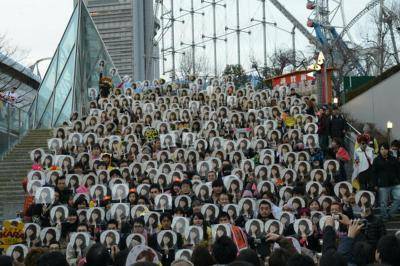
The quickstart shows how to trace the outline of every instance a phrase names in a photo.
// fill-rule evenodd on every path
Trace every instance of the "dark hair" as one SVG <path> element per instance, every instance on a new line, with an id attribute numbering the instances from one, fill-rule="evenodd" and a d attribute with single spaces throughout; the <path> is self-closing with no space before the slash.
<path id="1" fill-rule="evenodd" d="M 374 257 L 374 253 L 375 253 L 373 248 L 368 242 L 364 241 L 359 241 L 354 244 L 353 251 L 353 261 L 356 265 L 361 266 L 365 266 L 373 263 L 375 258 Z"/>
<path id="2" fill-rule="evenodd" d="M 292 256 L 291 256 L 287 262 L 286 266 L 313 266 L 315 265 L 313 259 L 306 255 L 296 254 Z"/>
<path id="3" fill-rule="evenodd" d="M 382 143 L 379 147 L 380 150 L 382 147 L 387 150 L 391 149 L 390 148 L 388 143 Z"/>
<path id="4" fill-rule="evenodd" d="M 220 213 L 218 217 L 218 221 L 219 220 L 222 218 L 228 218 L 226 219 L 230 220 L 230 217 L 228 213 L 223 211 L 221 212 Z"/>
<path id="5" fill-rule="evenodd" d="M 337 146 L 341 147 L 342 145 L 341 139 L 340 139 L 336 137 L 335 136 L 332 140 L 333 143 L 334 141 L 337 145 Z"/>
<path id="6" fill-rule="evenodd" d="M 232 239 L 226 236 L 221 236 L 220 238 L 216 239 L 216 240 L 212 248 L 212 254 L 216 260 L 218 264 L 228 264 L 232 262 L 236 259 L 237 249 L 236 245 L 235 244 Z"/>
<path id="7" fill-rule="evenodd" d="M 107 226 L 111 224 L 113 224 L 117 226 L 118 226 L 118 222 L 114 219 L 112 219 L 107 222 Z"/>
<path id="8" fill-rule="evenodd" d="M 64 255 L 60 252 L 51 252 L 41 255 L 39 258 L 36 266 L 51 266 L 55 265 L 60 266 L 67 266 L 69 265 L 66 260 L 65 255 Z"/>
<path id="9" fill-rule="evenodd" d="M 254 266 L 261 266 L 261 264 L 257 254 L 253 249 L 247 248 L 248 249 L 241 250 L 239 254 L 236 259 L 236 261 L 245 262 L 249 263 Z"/>
<path id="10" fill-rule="evenodd" d="M 289 258 L 286 265 L 289 266 L 313 266 L 315 265 L 313 259 L 307 255 L 295 254 Z"/>
<path id="11" fill-rule="evenodd" d="M 320 266 L 347 266 L 347 262 L 343 255 L 337 252 L 336 250 L 332 249 L 323 253 L 323 254 L 320 260 Z"/>
<path id="12" fill-rule="evenodd" d="M 167 212 L 163 212 L 160 216 L 160 220 L 161 222 L 164 218 L 168 218 L 171 222 L 173 219 L 173 218 L 171 214 Z"/>
<path id="13" fill-rule="evenodd" d="M 129 249 L 125 249 L 117 253 L 116 257 L 115 255 L 114 264 L 112 265 L 117 266 L 125 266 L 128 255 L 130 251 Z"/>
<path id="14" fill-rule="evenodd" d="M 235 261 L 229 264 L 229 266 L 250 266 L 254 265 L 250 263 L 245 261 L 244 261 L 239 260 Z"/>
<path id="15" fill-rule="evenodd" d="M 97 243 L 90 247 L 86 255 L 86 262 L 85 266 L 107 266 L 109 265 L 111 261 L 111 257 L 106 247 L 99 243 Z"/>
<path id="16" fill-rule="evenodd" d="M 0 255 L 0 265 L 5 266 L 12 266 L 13 262 L 12 264 L 12 258 L 9 256 L 4 255 Z"/>
<path id="17" fill-rule="evenodd" d="M 207 266 L 216 264 L 216 262 L 213 256 L 211 256 L 211 255 L 206 247 L 202 246 L 199 245 L 194 248 L 191 258 L 191 261 L 194 265 L 199 266 Z"/>
<path id="18" fill-rule="evenodd" d="M 45 254 L 46 253 L 46 249 L 42 248 L 32 248 L 28 253 L 25 258 L 24 263 L 25 266 L 36 266 L 37 264 L 37 262 L 41 255 Z M 0 265 L 8 265 L 3 263 L 0 258 Z M 11 264 L 9 265 L 11 266 Z"/>
<path id="19" fill-rule="evenodd" d="M 291 256 L 290 252 L 285 249 L 281 248 L 277 248 L 279 249 L 275 249 L 271 254 L 268 261 L 268 265 L 271 266 L 277 266 L 286 265 L 289 257 Z"/>
<path id="20" fill-rule="evenodd" d="M 137 262 L 131 265 L 132 266 L 158 266 L 158 264 L 150 262 L 144 261 L 140 261 L 142 262 Z M 125 265 L 124 263 L 123 265 Z"/>
<path id="21" fill-rule="evenodd" d="M 400 245 L 399 241 L 396 237 L 396 236 L 391 235 L 388 235 L 381 237 L 377 245 L 376 249 L 379 254 L 379 258 L 380 258 L 382 264 L 384 264 L 397 265 L 397 264 L 400 259 L 400 255 L 399 251 L 400 249 Z"/>
<path id="22" fill-rule="evenodd" d="M 139 217 L 134 219 L 132 224 L 138 223 L 142 225 L 143 226 L 145 226 L 145 222 L 143 217 Z"/>

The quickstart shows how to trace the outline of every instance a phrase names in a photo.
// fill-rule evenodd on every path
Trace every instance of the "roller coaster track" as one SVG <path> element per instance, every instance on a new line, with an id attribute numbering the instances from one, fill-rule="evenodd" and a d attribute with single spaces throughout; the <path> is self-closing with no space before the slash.
<path id="1" fill-rule="evenodd" d="M 270 0 L 271 3 L 288 19 L 304 36 L 308 39 L 310 43 L 314 44 L 319 49 L 323 48 L 322 47 L 321 43 L 319 42 L 317 38 L 310 33 L 305 26 L 296 19 L 278 0 Z"/>
<path id="2" fill-rule="evenodd" d="M 347 24 L 338 37 L 334 40 L 333 45 L 337 44 L 338 41 L 342 39 L 343 39 L 344 35 L 358 22 L 361 18 L 371 10 L 377 6 L 380 2 L 380 0 L 373 0 L 361 11 Z"/>

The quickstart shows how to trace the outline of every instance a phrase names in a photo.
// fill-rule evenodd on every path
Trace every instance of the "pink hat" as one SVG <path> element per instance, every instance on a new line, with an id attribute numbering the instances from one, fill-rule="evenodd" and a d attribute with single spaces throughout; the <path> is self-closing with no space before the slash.
<path id="1" fill-rule="evenodd" d="M 249 198 L 253 197 L 253 195 L 251 191 L 249 190 L 245 190 L 242 195 L 242 198 Z"/>
<path id="2" fill-rule="evenodd" d="M 87 194 L 89 193 L 88 187 L 87 189 L 86 187 L 82 185 L 80 186 L 76 189 L 76 193 Z"/>

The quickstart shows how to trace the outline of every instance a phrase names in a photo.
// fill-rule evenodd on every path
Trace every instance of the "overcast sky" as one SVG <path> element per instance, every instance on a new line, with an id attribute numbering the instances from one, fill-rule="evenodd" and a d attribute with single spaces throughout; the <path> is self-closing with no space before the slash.
<path id="1" fill-rule="evenodd" d="M 5 34 L 12 45 L 16 45 L 20 48 L 29 51 L 24 63 L 30 64 L 43 57 L 52 57 L 73 10 L 73 0 L 8 0 L 1 3 L 2 10 L 0 18 L 0 34 Z M 243 52 L 242 61 L 246 62 L 251 54 L 262 59 L 262 35 L 261 26 L 253 29 L 250 37 L 242 41 Z M 261 2 L 256 0 L 241 0 L 241 25 L 249 25 L 251 16 L 261 18 Z M 268 32 L 268 52 L 272 51 L 278 47 L 291 47 L 290 35 L 269 27 Z M 305 7 L 307 0 L 280 0 L 299 20 L 305 24 L 310 13 Z M 226 0 L 228 5 L 228 11 L 218 11 L 218 31 L 223 32 L 224 25 L 235 26 L 235 0 Z M 221 57 L 221 64 L 236 62 L 236 45 L 235 34 L 227 40 L 229 45 L 221 44 L 220 49 L 226 51 L 218 57 Z M 358 13 L 371 0 L 343 0 L 345 4 L 347 22 Z M 267 16 L 269 21 L 277 22 L 279 26 L 289 30 L 293 27 L 267 0 Z M 211 8 L 206 11 L 206 16 L 198 19 L 196 27 L 198 33 L 196 38 L 200 38 L 201 32 L 211 34 Z M 190 24 L 185 24 L 181 29 L 177 29 L 177 39 L 189 41 L 191 36 L 187 31 Z M 298 48 L 304 49 L 307 43 L 305 39 L 298 32 Z M 179 10 L 179 6 L 188 6 L 190 0 L 176 0 L 176 10 Z M 357 39 L 358 31 L 362 30 L 363 22 L 354 27 L 352 33 Z M 202 53 L 209 54 L 211 46 L 207 46 L 207 50 Z M 194 1 L 199 4 L 200 0 Z M 189 17 L 186 22 L 189 23 Z"/>

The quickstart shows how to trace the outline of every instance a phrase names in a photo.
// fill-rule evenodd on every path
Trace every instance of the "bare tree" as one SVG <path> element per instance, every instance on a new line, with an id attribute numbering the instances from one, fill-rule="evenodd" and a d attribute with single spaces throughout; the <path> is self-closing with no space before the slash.
<path id="1" fill-rule="evenodd" d="M 180 58 L 178 71 L 179 71 L 182 77 L 185 77 L 190 75 L 201 76 L 206 76 L 209 74 L 210 70 L 210 66 L 209 61 L 207 57 L 203 55 L 199 55 L 195 56 L 195 64 L 194 66 L 195 68 L 193 72 L 193 59 L 192 52 L 193 51 L 189 50 L 182 54 Z"/>
<path id="2" fill-rule="evenodd" d="M 294 54 L 292 49 L 279 49 L 274 52 L 269 58 L 269 65 L 262 67 L 260 67 L 261 63 L 255 57 L 251 57 L 250 60 L 253 68 L 257 70 L 262 79 L 266 79 L 281 75 L 284 73 L 285 69 L 292 68 L 290 69 L 294 70 L 301 68 L 305 70 L 310 63 L 312 58 L 308 58 L 301 52 L 297 50 Z"/>
<path id="3" fill-rule="evenodd" d="M 6 65 L 12 67 L 22 60 L 27 57 L 27 52 L 14 45 L 10 44 L 5 34 L 0 34 L 0 65 Z M 19 82 L 12 77 L 6 73 L 0 71 L 0 92 L 8 90 L 13 86 L 17 86 Z"/>

